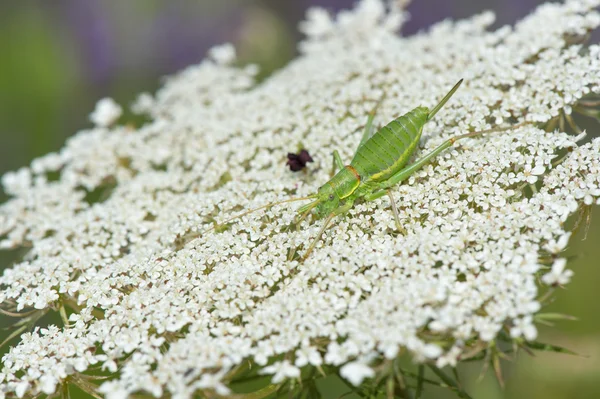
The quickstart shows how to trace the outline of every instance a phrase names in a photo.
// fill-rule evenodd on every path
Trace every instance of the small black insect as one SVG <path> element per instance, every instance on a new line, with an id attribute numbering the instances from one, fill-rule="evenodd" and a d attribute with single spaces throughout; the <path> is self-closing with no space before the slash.
<path id="1" fill-rule="evenodd" d="M 288 153 L 288 160 L 286 164 L 289 165 L 291 171 L 297 172 L 301 170 L 306 166 L 307 162 L 313 162 L 313 160 L 309 153 L 303 148 L 298 154 Z"/>

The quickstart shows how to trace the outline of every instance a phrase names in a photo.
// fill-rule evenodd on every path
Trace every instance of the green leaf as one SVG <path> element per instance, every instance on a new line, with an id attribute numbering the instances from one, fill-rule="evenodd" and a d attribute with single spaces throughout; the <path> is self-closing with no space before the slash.
<path id="1" fill-rule="evenodd" d="M 570 315 L 558 313 L 539 313 L 534 316 L 534 320 L 536 321 L 547 320 L 571 320 L 575 321 L 579 320 L 578 318 Z"/>
<path id="2" fill-rule="evenodd" d="M 504 388 L 505 385 L 500 362 L 500 358 L 499 353 L 495 353 L 492 360 L 494 371 L 496 378 L 501 388 Z"/>
<path id="3" fill-rule="evenodd" d="M 568 354 L 578 356 L 583 356 L 566 348 L 555 345 L 534 341 L 527 341 L 523 343 L 527 347 L 536 350 L 551 352 Z"/>

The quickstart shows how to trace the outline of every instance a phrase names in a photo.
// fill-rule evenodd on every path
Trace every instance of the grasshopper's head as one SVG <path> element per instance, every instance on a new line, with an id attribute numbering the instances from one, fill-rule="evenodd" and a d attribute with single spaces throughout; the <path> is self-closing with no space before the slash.
<path id="1" fill-rule="evenodd" d="M 338 196 L 334 190 L 331 184 L 327 183 L 319 188 L 317 196 L 319 202 L 316 206 L 315 212 L 318 218 L 322 218 L 331 214 L 334 210 L 338 208 L 340 200 Z"/>
<path id="2" fill-rule="evenodd" d="M 305 205 L 298 209 L 298 213 L 302 215 L 314 208 L 317 218 L 322 218 L 330 214 L 339 207 L 340 200 L 338 196 L 331 185 L 327 183 L 319 188 L 318 192 L 314 196 L 315 200 Z"/>

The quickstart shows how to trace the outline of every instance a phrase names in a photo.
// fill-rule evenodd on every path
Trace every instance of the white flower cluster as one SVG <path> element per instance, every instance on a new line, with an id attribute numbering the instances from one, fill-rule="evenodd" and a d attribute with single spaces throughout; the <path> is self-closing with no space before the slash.
<path id="1" fill-rule="evenodd" d="M 30 167 L 3 176 L 2 184 L 11 198 L 0 207 L 0 247 L 30 247 L 25 258 L 2 275 L 0 299 L 9 310 L 68 308 L 69 325 L 25 333 L 3 358 L 0 395 L 52 393 L 66 377 L 98 366 L 115 374 L 100 387 L 107 397 L 120 398 L 139 391 L 185 399 L 200 389 L 227 395 L 233 372 L 249 358 L 276 382 L 299 377 L 302 366 L 340 365 L 341 375 L 356 385 L 374 375 L 369 363 L 376 357 L 392 359 L 405 349 L 417 360 L 453 366 L 468 348 L 468 341 L 492 342 L 505 325 L 514 337 L 536 338 L 532 315 L 540 309 L 538 280 L 551 285 L 566 284 L 571 275 L 560 256 L 569 239 L 564 222 L 582 206 L 597 203 L 600 196 L 600 139 L 578 146 L 579 139 L 561 132 L 546 132 L 531 124 L 507 131 L 460 142 L 393 190 L 405 234 L 397 233 L 388 198 L 355 205 L 346 217 L 336 219 L 307 261 L 287 260 L 295 247 L 302 254 L 323 223 L 306 219 L 298 229 L 291 228 L 297 205 L 280 205 L 239 218 L 225 231 L 200 232 L 246 209 L 314 192 L 329 179 L 332 151 L 337 149 L 348 162 L 359 141 L 367 115 L 378 103 L 377 122 L 385 123 L 419 105 L 432 106 L 461 78 L 466 79 L 459 91 L 426 128 L 417 158 L 453 135 L 518 122 L 547 122 L 588 93 L 600 93 L 600 47 L 584 48 L 575 41 L 600 24 L 597 0 L 570 0 L 563 4 L 544 4 L 513 28 L 486 31 L 494 16 L 488 13 L 460 22 L 445 21 L 414 37 L 400 38 L 394 33 L 404 17 L 398 10 L 387 11 L 380 0 L 362 0 L 356 9 L 333 19 L 323 11 L 313 11 L 302 29 L 310 34 L 301 56 L 257 87 L 252 85 L 255 68 L 237 69 L 229 65 L 235 54 L 228 46 L 213 51 L 210 59 L 171 78 L 156 96 L 142 95 L 135 108 L 148 113 L 153 121 L 137 129 L 99 126 L 72 137 L 61 152 L 35 160 Z M 285 154 L 303 146 L 315 161 L 304 174 L 285 169 Z"/>
<path id="2" fill-rule="evenodd" d="M 119 118 L 122 114 L 122 110 L 121 106 L 116 103 L 112 98 L 103 98 L 97 102 L 96 106 L 94 110 L 90 115 L 90 119 L 96 126 L 103 127 L 108 127 L 114 124 Z"/>

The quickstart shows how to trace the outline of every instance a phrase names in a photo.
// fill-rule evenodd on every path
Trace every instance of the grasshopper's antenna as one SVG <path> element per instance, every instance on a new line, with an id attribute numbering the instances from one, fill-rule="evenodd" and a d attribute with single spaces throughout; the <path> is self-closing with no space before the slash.
<path id="1" fill-rule="evenodd" d="M 227 219 L 221 223 L 217 223 L 213 226 L 201 232 L 199 235 L 204 235 L 204 234 L 213 230 L 220 226 L 224 225 L 234 220 L 244 216 L 260 210 L 269 208 L 278 205 L 298 201 L 306 200 L 310 199 L 315 198 L 315 195 L 309 195 L 311 196 L 294 198 L 276 202 L 270 203 L 257 208 L 251 209 L 242 213 Z"/>
<path id="2" fill-rule="evenodd" d="M 455 85 L 446 95 L 429 113 L 427 119 L 427 121 L 431 120 L 434 116 L 446 103 L 452 96 L 463 82 L 463 79 L 461 79 Z"/>
<path id="3" fill-rule="evenodd" d="M 314 201 L 304 205 L 298 209 L 298 213 L 302 214 L 300 218 L 295 221 L 296 224 L 300 223 L 308 214 L 311 210 L 315 208 L 321 201 L 318 199 Z M 316 198 L 317 196 L 318 195 L 314 195 L 310 197 L 307 198 Z"/>

